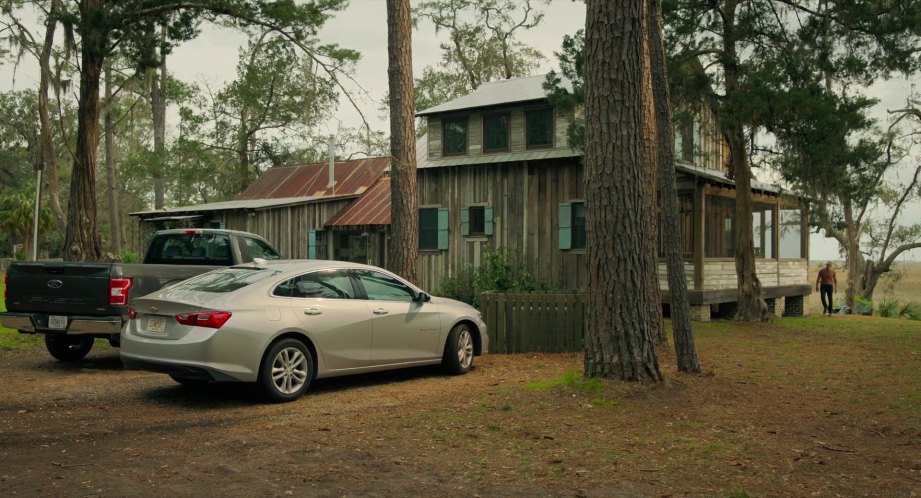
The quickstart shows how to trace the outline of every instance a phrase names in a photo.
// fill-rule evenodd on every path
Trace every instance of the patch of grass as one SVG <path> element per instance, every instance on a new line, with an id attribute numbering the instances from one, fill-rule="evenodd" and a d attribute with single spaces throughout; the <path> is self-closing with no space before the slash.
<path id="1" fill-rule="evenodd" d="M 618 400 L 612 400 L 606 399 L 602 397 L 597 397 L 591 400 L 591 405 L 595 407 L 602 408 L 618 406 L 621 404 Z"/>
<path id="2" fill-rule="evenodd" d="M 560 378 L 541 381 L 525 384 L 525 387 L 532 390 L 545 390 L 562 386 L 570 386 L 582 391 L 592 393 L 598 393 L 602 391 L 602 386 L 599 379 L 591 378 L 585 378 L 582 374 L 575 371 L 569 371 Z"/>

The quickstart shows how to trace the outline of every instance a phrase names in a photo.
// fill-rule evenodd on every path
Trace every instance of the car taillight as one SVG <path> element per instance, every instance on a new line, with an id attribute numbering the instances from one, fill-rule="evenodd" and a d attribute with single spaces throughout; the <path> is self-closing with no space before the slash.
<path id="1" fill-rule="evenodd" d="M 206 312 L 179 314 L 174 317 L 179 324 L 186 325 L 195 326 L 218 329 L 226 323 L 232 315 L 232 312 L 218 311 Z"/>
<path id="2" fill-rule="evenodd" d="M 187 235 L 194 235 L 199 234 L 202 232 L 200 230 L 188 229 L 186 229 L 184 233 Z"/>
<path id="3" fill-rule="evenodd" d="M 109 296 L 109 305 L 118 306 L 126 305 L 128 301 L 128 292 L 132 284 L 132 280 L 129 278 L 111 278 L 109 281 L 109 287 L 110 291 Z"/>
<path id="4" fill-rule="evenodd" d="M 132 307 L 129 307 L 128 314 L 128 318 L 132 320 L 137 319 L 138 313 L 136 309 Z"/>

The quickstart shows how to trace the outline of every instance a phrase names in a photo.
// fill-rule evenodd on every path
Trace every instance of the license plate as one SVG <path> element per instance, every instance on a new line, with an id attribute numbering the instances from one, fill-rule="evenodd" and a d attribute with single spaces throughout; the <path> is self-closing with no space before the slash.
<path id="1" fill-rule="evenodd" d="M 165 320 L 161 318 L 149 318 L 147 325 L 147 331 L 151 332 L 162 333 L 165 328 Z"/>
<path id="2" fill-rule="evenodd" d="M 63 330 L 67 328 L 67 317 L 58 315 L 50 315 L 48 318 L 48 326 L 50 329 Z"/>

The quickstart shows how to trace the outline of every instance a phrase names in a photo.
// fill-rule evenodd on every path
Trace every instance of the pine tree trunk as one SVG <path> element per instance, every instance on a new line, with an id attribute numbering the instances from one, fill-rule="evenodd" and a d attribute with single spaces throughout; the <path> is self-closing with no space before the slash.
<path id="1" fill-rule="evenodd" d="M 643 132 L 646 128 L 644 104 L 645 52 L 646 2 L 639 0 L 616 2 L 589 0 L 587 6 L 585 57 L 585 110 L 586 122 L 585 173 L 588 279 L 586 322 L 593 325 L 587 328 L 585 350 L 585 375 L 593 377 L 608 377 L 634 381 L 662 381 L 649 321 L 648 283 L 650 274 L 657 270 L 650 266 L 649 254 L 655 250 L 646 232 L 652 215 L 649 211 L 647 174 L 643 168 L 653 168 L 644 162 L 646 156 Z"/>
<path id="2" fill-rule="evenodd" d="M 51 208 L 59 231 L 63 230 L 66 224 L 65 215 L 62 208 L 59 195 L 60 188 L 53 139 L 53 135 L 49 108 L 48 91 L 52 76 L 50 64 L 50 58 L 53 46 L 58 14 L 60 7 L 60 0 L 52 0 L 47 18 L 46 34 L 39 60 L 41 72 L 38 95 L 42 164 L 49 183 L 49 195 Z"/>
<path id="3" fill-rule="evenodd" d="M 104 118 L 104 133 L 107 187 L 107 199 L 111 241 L 109 250 L 117 256 L 121 249 L 121 233 L 117 189 L 118 189 L 116 167 L 114 153 L 114 122 L 112 110 L 115 104 L 111 89 L 111 67 L 105 66 L 105 92 L 106 102 Z"/>
<path id="4" fill-rule="evenodd" d="M 662 214 L 661 218 L 663 238 L 662 242 L 666 260 L 669 290 L 672 327 L 678 370 L 684 372 L 700 373 L 700 367 L 693 335 L 680 229 L 679 211 L 674 162 L 674 137 L 663 34 L 662 6 L 660 0 L 650 0 L 650 15 L 649 39 L 651 68 L 655 105 L 655 114 L 658 148 L 658 183 Z"/>
<path id="5" fill-rule="evenodd" d="M 408 0 L 387 0 L 388 46 L 389 62 L 388 66 L 391 136 L 391 196 L 392 208 L 391 239 L 388 268 L 412 282 L 417 282 L 418 228 L 418 195 L 417 190 L 412 67 L 410 6 Z"/>
<path id="6" fill-rule="evenodd" d="M 165 133 L 166 111 L 166 100 L 162 93 L 162 86 L 166 79 L 166 55 L 161 49 L 160 53 L 161 61 L 160 67 L 151 69 L 151 100 L 154 144 L 155 166 L 153 173 L 155 201 L 154 205 L 155 209 L 162 209 L 165 205 L 165 184 L 164 179 L 165 159 Z M 165 27 L 161 27 L 161 43 L 165 37 Z"/>
<path id="7" fill-rule="evenodd" d="M 742 123 L 733 121 L 724 132 L 727 138 L 730 155 L 730 170 L 736 187 L 735 226 L 735 262 L 737 274 L 738 304 L 736 319 L 742 321 L 766 320 L 767 307 L 762 298 L 761 284 L 756 272 L 754 250 L 753 221 L 752 217 L 753 199 L 751 189 L 751 170 L 746 155 L 744 129 Z M 726 97 L 729 101 L 740 88 L 735 31 L 735 16 L 738 2 L 730 1 L 725 4 L 724 15 L 723 43 L 725 54 L 724 68 Z"/>
<path id="8" fill-rule="evenodd" d="M 63 258 L 67 261 L 88 261 L 99 260 L 101 256 L 101 243 L 98 231 L 95 193 L 97 150 L 99 139 L 99 85 L 105 57 L 105 29 L 93 23 L 81 23 L 82 53 L 79 96 L 77 116 L 78 122 L 77 138 L 70 190 L 70 205 L 65 233 Z M 100 0 L 81 0 L 80 8 L 83 19 L 100 18 L 105 15 Z"/>

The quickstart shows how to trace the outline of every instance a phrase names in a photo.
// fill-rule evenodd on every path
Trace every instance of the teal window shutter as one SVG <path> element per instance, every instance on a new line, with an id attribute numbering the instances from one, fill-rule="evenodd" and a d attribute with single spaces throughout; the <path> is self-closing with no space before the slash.
<path id="1" fill-rule="evenodd" d="M 308 230 L 308 259 L 317 259 L 317 230 Z"/>
<path id="2" fill-rule="evenodd" d="M 484 227 L 484 234 L 488 236 L 493 235 L 494 231 L 493 219 L 494 215 L 492 206 L 486 206 L 484 209 L 484 216 L 485 220 Z"/>
<path id="3" fill-rule="evenodd" d="M 438 208 L 438 250 L 447 250 L 449 242 L 448 236 L 449 232 L 449 223 L 448 208 Z"/>
<path id="4" fill-rule="evenodd" d="M 469 212 L 469 208 L 461 208 L 461 236 L 470 236 Z"/>
<path id="5" fill-rule="evenodd" d="M 564 250 L 572 249 L 572 207 L 571 203 L 560 203 L 558 208 L 559 222 L 558 238 L 559 242 L 559 249 Z"/>

